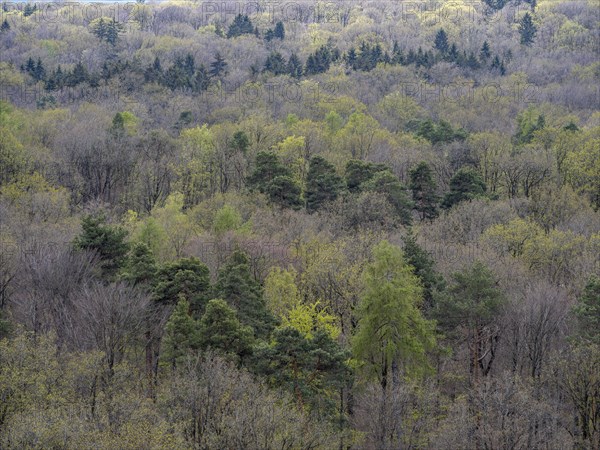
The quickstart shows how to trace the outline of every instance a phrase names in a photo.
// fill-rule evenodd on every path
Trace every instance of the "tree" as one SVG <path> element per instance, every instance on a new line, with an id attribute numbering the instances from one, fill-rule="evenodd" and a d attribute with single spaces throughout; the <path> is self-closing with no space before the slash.
<path id="1" fill-rule="evenodd" d="M 214 55 L 214 61 L 210 63 L 210 68 L 209 73 L 212 78 L 222 78 L 227 75 L 227 68 L 228 64 L 225 61 L 224 57 L 218 52 Z"/>
<path id="2" fill-rule="evenodd" d="M 345 362 L 348 356 L 329 336 L 325 331 L 317 331 L 312 339 L 305 338 L 297 329 L 286 327 L 276 330 L 273 334 L 273 342 L 267 347 L 259 347 L 253 359 L 255 371 L 268 377 L 274 386 L 282 386 L 288 389 L 296 399 L 297 405 L 301 410 L 310 405 L 314 411 L 326 412 L 329 416 L 335 413 L 338 391 L 349 382 L 350 371 Z"/>
<path id="3" fill-rule="evenodd" d="M 452 284 L 436 298 L 436 315 L 442 328 L 457 332 L 466 340 L 469 350 L 469 371 L 471 384 L 476 385 L 482 376 L 488 375 L 495 360 L 501 329 L 499 325 L 500 315 L 506 303 L 506 298 L 498 286 L 494 274 L 482 263 L 477 261 L 472 265 L 452 275 Z"/>
<path id="4" fill-rule="evenodd" d="M 286 69 L 287 73 L 292 77 L 296 79 L 301 78 L 303 70 L 303 66 L 301 62 L 296 53 L 292 53 L 288 61 Z"/>
<path id="5" fill-rule="evenodd" d="M 469 201 L 475 198 L 483 196 L 486 190 L 486 186 L 480 176 L 475 170 L 468 168 L 462 168 L 450 179 L 450 190 L 446 195 L 442 203 L 442 208 L 447 209 L 463 201 Z"/>
<path id="6" fill-rule="evenodd" d="M 301 196 L 301 187 L 289 176 L 277 176 L 267 185 L 265 191 L 271 201 L 272 202 L 277 204 L 282 207 L 286 208 L 299 209 L 302 205 Z"/>
<path id="7" fill-rule="evenodd" d="M 390 169 L 384 164 L 376 164 L 353 159 L 348 161 L 346 165 L 345 172 L 346 184 L 349 191 L 354 193 L 359 192 L 363 189 L 362 184 L 370 180 L 374 175 L 376 173 Z"/>
<path id="8" fill-rule="evenodd" d="M 406 262 L 400 249 L 386 241 L 382 241 L 373 248 L 373 262 L 367 265 L 363 273 L 365 289 L 360 301 L 358 312 L 358 327 L 352 341 L 353 352 L 365 371 L 377 380 L 383 391 L 386 391 L 391 375 L 395 385 L 398 381 L 401 374 L 411 377 L 420 374 L 428 367 L 427 352 L 435 347 L 434 323 L 425 319 L 419 308 L 424 296 L 421 285 L 412 268 Z M 380 446 L 384 443 L 384 436 L 379 436 Z"/>
<path id="9" fill-rule="evenodd" d="M 7 32 L 11 29 L 9 22 L 5 19 L 0 26 L 0 33 Z"/>
<path id="10" fill-rule="evenodd" d="M 184 361 L 189 352 L 200 348 L 199 322 L 190 315 L 190 303 L 182 296 L 176 305 L 165 327 L 165 333 L 163 339 L 163 346 L 162 359 L 169 364 L 174 369 Z"/>
<path id="11" fill-rule="evenodd" d="M 596 276 L 591 276 L 583 291 L 577 300 L 577 304 L 574 306 L 573 311 L 577 319 L 579 335 L 585 339 L 596 344 L 600 344 L 600 278 Z"/>
<path id="12" fill-rule="evenodd" d="M 273 33 L 273 37 L 283 40 L 285 37 L 285 30 L 283 22 L 279 21 L 278 21 L 275 26 Z"/>
<path id="13" fill-rule="evenodd" d="M 529 46 L 533 43 L 535 36 L 537 32 L 537 26 L 533 22 L 532 16 L 527 12 L 520 21 L 519 24 L 520 42 L 522 45 Z"/>
<path id="14" fill-rule="evenodd" d="M 252 348 L 253 338 L 253 330 L 251 327 L 242 325 L 236 315 L 236 312 L 223 299 L 213 299 L 208 302 L 205 313 L 200 321 L 199 336 L 200 347 L 222 352 L 226 354 L 235 355 L 242 359 L 250 354 Z"/>
<path id="15" fill-rule="evenodd" d="M 278 156 L 274 153 L 263 152 L 259 152 L 256 157 L 255 164 L 255 168 L 252 174 L 246 180 L 247 184 L 251 189 L 255 188 L 261 192 L 265 193 L 269 184 L 278 176 L 288 177 L 291 175 L 288 169 L 280 163 Z"/>
<path id="16" fill-rule="evenodd" d="M 322 157 L 318 156 L 314 156 L 309 163 L 309 169 L 307 174 L 306 189 L 305 197 L 307 210 L 312 212 L 316 210 L 325 203 L 336 199 L 343 186 L 342 178 L 336 174 L 334 166 Z"/>
<path id="17" fill-rule="evenodd" d="M 253 34 L 255 29 L 250 19 L 247 15 L 238 14 L 235 18 L 233 22 L 229 27 L 227 34 L 227 39 L 237 37 L 243 34 Z"/>
<path id="18" fill-rule="evenodd" d="M 436 191 L 436 184 L 433 178 L 432 171 L 427 163 L 422 162 L 410 171 L 410 187 L 417 212 L 420 214 L 421 220 L 432 220 L 438 216 L 437 205 L 439 200 Z"/>
<path id="19" fill-rule="evenodd" d="M 600 443 L 600 394 L 600 346 L 592 344 L 572 346 L 563 352 L 555 367 L 556 384 L 572 405 L 576 413 L 576 417 L 573 425 L 575 429 L 569 431 L 574 434 L 576 448 L 597 448 Z"/>
<path id="20" fill-rule="evenodd" d="M 362 185 L 365 191 L 373 191 L 385 195 L 390 204 L 394 207 L 395 211 L 403 225 L 410 225 L 412 221 L 411 212 L 413 208 L 413 204 L 408 195 L 405 186 L 399 181 L 397 177 L 387 170 L 378 172 L 369 180 Z"/>
<path id="21" fill-rule="evenodd" d="M 489 59 L 491 56 L 491 51 L 489 45 L 487 41 L 483 41 L 485 42 L 483 43 L 479 54 L 479 58 L 482 64 L 486 64 Z"/>
<path id="22" fill-rule="evenodd" d="M 417 242 L 415 237 L 409 228 L 409 232 L 403 237 L 403 247 L 404 257 L 407 263 L 414 268 L 414 274 L 420 279 L 423 290 L 423 302 L 422 309 L 425 314 L 430 315 L 434 305 L 434 297 L 445 288 L 445 280 L 435 269 L 435 262 L 429 253 L 424 250 Z"/>
<path id="23" fill-rule="evenodd" d="M 252 276 L 247 255 L 240 251 L 233 252 L 225 266 L 219 271 L 216 285 L 214 287 L 214 296 L 225 300 L 236 312 L 241 323 L 253 328 L 255 336 L 262 339 L 268 336 L 274 325 L 274 319 L 271 313 L 267 310 L 260 285 Z"/>
<path id="24" fill-rule="evenodd" d="M 106 217 L 102 214 L 84 216 L 81 222 L 82 230 L 79 236 L 75 238 L 74 243 L 75 247 L 82 250 L 88 250 L 96 252 L 101 262 L 101 267 L 106 277 L 112 278 L 123 265 L 126 260 L 126 256 L 129 250 L 129 245 L 125 240 L 128 233 L 124 228 L 108 225 L 106 221 Z"/>
<path id="25" fill-rule="evenodd" d="M 267 58 L 264 65 L 263 71 L 270 72 L 274 75 L 281 75 L 287 72 L 286 62 L 283 56 L 278 52 L 272 52 Z"/>
<path id="26" fill-rule="evenodd" d="M 442 29 L 438 29 L 440 30 L 436 33 L 434 44 L 434 46 L 443 56 L 447 53 L 449 49 L 449 45 L 446 32 Z"/>
<path id="27" fill-rule="evenodd" d="M 140 284 L 150 286 L 154 279 L 157 269 L 156 261 L 152 251 L 145 243 L 136 243 L 133 246 L 124 265 L 121 277 L 135 285 Z"/>
<path id="28" fill-rule="evenodd" d="M 191 312 L 196 318 L 200 318 L 203 312 L 207 302 L 210 297 L 210 274 L 207 266 L 200 262 L 197 258 L 192 257 L 190 258 L 182 258 L 176 261 L 168 263 L 159 269 L 154 279 L 153 290 L 155 300 L 161 305 L 166 306 L 173 306 L 182 298 L 189 302 L 189 307 Z"/>

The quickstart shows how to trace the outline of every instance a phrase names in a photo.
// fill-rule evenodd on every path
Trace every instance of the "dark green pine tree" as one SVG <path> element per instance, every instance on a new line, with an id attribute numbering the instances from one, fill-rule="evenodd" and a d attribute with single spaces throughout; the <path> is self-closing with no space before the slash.
<path id="1" fill-rule="evenodd" d="M 423 297 L 424 301 L 422 307 L 425 314 L 429 313 L 434 305 L 434 296 L 443 290 L 445 286 L 445 281 L 442 275 L 436 272 L 434 267 L 435 263 L 431 255 L 418 245 L 410 229 L 403 239 L 404 244 L 403 249 L 406 262 L 414 268 L 414 273 L 421 281 L 423 289 Z"/>
<path id="2" fill-rule="evenodd" d="M 436 184 L 431 169 L 427 163 L 422 162 L 410 171 L 410 186 L 415 207 L 420 216 L 421 220 L 432 220 L 438 216 L 438 207 L 439 199 L 436 193 Z"/>
<path id="3" fill-rule="evenodd" d="M 252 358 L 254 371 L 270 380 L 272 386 L 283 387 L 291 392 L 300 408 L 310 407 L 314 410 L 322 411 L 331 417 L 336 411 L 336 399 L 327 393 L 338 392 L 349 384 L 351 377 L 351 372 L 346 363 L 350 355 L 345 351 L 322 330 L 315 331 L 313 339 L 308 339 L 295 329 L 290 327 L 285 327 L 274 331 L 272 345 L 259 347 Z"/>
<path id="4" fill-rule="evenodd" d="M 166 362 L 174 369 L 185 360 L 186 356 L 195 350 L 200 349 L 200 323 L 191 316 L 190 311 L 190 304 L 185 298 L 181 297 L 178 301 L 165 326 L 165 331 L 162 343 L 163 350 L 161 359 Z"/>
<path id="5" fill-rule="evenodd" d="M 92 29 L 93 34 L 101 41 L 105 41 L 107 34 L 107 25 L 106 21 L 102 18 L 101 17 Z"/>
<path id="6" fill-rule="evenodd" d="M 193 55 L 189 53 L 188 53 L 185 58 L 185 59 L 183 63 L 183 68 L 185 72 L 188 77 L 192 77 L 194 75 L 195 71 L 195 60 Z"/>
<path id="7" fill-rule="evenodd" d="M 26 4 L 24 8 L 23 9 L 23 16 L 26 17 L 27 17 L 35 13 L 36 10 L 37 12 L 37 4 L 33 4 L 33 6 L 29 5 L 31 4 Z"/>
<path id="8" fill-rule="evenodd" d="M 347 52 L 344 58 L 346 65 L 347 69 L 357 70 L 358 66 L 358 60 L 356 51 L 354 47 L 351 47 Z"/>
<path id="9" fill-rule="evenodd" d="M 434 42 L 434 48 L 438 50 L 442 55 L 444 55 L 448 52 L 449 48 L 449 44 L 446 32 L 442 29 L 439 29 L 439 30 L 436 34 Z"/>
<path id="10" fill-rule="evenodd" d="M 254 279 L 251 273 L 248 257 L 242 251 L 235 251 L 223 268 L 219 271 L 217 282 L 214 288 L 214 297 L 224 299 L 236 312 L 241 323 L 253 328 L 255 336 L 261 339 L 265 339 L 269 336 L 275 325 L 275 319 L 267 309 L 259 283 Z"/>
<path id="11" fill-rule="evenodd" d="M 402 224 L 406 226 L 410 225 L 412 221 L 411 212 L 413 208 L 413 204 L 409 197 L 405 188 L 396 176 L 389 171 L 382 171 L 376 173 L 371 179 L 362 185 L 365 190 L 379 193 L 385 195 L 388 201 L 394 208 Z"/>
<path id="12" fill-rule="evenodd" d="M 247 135 L 244 131 L 236 131 L 228 142 L 228 147 L 234 151 L 234 153 L 239 153 L 246 154 L 248 150 L 250 145 L 250 141 Z"/>
<path id="13" fill-rule="evenodd" d="M 306 207 L 308 211 L 313 212 L 320 208 L 326 202 L 334 201 L 338 196 L 344 186 L 342 178 L 337 174 L 333 165 L 320 156 L 315 156 L 310 159 L 307 175 L 305 196 L 306 200 Z"/>
<path id="14" fill-rule="evenodd" d="M 153 64 L 147 67 L 144 73 L 145 81 L 150 83 L 154 82 L 157 83 L 161 83 L 163 80 L 163 71 L 161 63 L 159 57 L 157 56 L 154 61 Z"/>
<path id="15" fill-rule="evenodd" d="M 214 58 L 215 58 L 213 62 L 211 62 L 210 67 L 209 73 L 212 78 L 223 78 L 227 73 L 227 65 L 228 65 L 225 61 L 224 57 L 217 51 Z"/>
<path id="16" fill-rule="evenodd" d="M 26 63 L 25 67 L 25 71 L 30 75 L 33 77 L 35 76 L 35 60 L 34 62 L 33 58 L 29 57 Z"/>
<path id="17" fill-rule="evenodd" d="M 478 60 L 473 52 L 470 52 L 466 60 L 466 66 L 473 70 L 479 69 L 480 65 Z"/>
<path id="18" fill-rule="evenodd" d="M 157 264 L 151 249 L 144 243 L 137 243 L 132 248 L 122 269 L 121 278 L 135 285 L 140 284 L 150 286 L 153 281 L 157 271 Z"/>
<path id="19" fill-rule="evenodd" d="M 278 52 L 273 52 L 268 56 L 264 65 L 263 72 L 270 72 L 274 75 L 280 75 L 285 74 L 287 70 L 285 58 Z"/>
<path id="20" fill-rule="evenodd" d="M 284 24 L 280 21 L 278 21 L 275 26 L 273 34 L 274 37 L 283 40 L 285 37 L 285 31 Z"/>
<path id="21" fill-rule="evenodd" d="M 458 49 L 455 43 L 453 43 L 450 47 L 447 54 L 447 59 L 448 61 L 457 63 L 459 60 L 459 54 Z"/>
<path id="22" fill-rule="evenodd" d="M 71 73 L 68 77 L 68 83 L 67 81 L 68 86 L 73 87 L 85 82 L 89 80 L 89 75 L 86 69 L 81 62 L 78 62 Z"/>
<path id="23" fill-rule="evenodd" d="M 596 344 L 600 344 L 600 278 L 597 276 L 592 276 L 589 280 L 580 296 L 577 298 L 577 303 L 573 309 L 574 314 L 577 319 L 579 336 L 586 340 Z"/>
<path id="24" fill-rule="evenodd" d="M 256 157 L 255 164 L 255 168 L 251 175 L 247 179 L 247 184 L 250 189 L 257 189 L 260 193 L 265 193 L 269 184 L 277 177 L 280 176 L 288 177 L 291 175 L 289 170 L 281 164 L 277 155 L 270 152 L 259 152 Z"/>
<path id="25" fill-rule="evenodd" d="M 289 176 L 276 176 L 266 187 L 266 193 L 269 197 L 270 201 L 284 208 L 300 209 L 302 207 L 301 194 L 301 187 Z"/>
<path id="26" fill-rule="evenodd" d="M 123 32 L 124 26 L 120 23 L 113 19 L 107 24 L 106 29 L 106 34 L 105 39 L 110 45 L 115 46 L 117 45 L 119 39 L 119 35 Z"/>
<path id="27" fill-rule="evenodd" d="M 189 302 L 190 306 L 190 311 L 195 318 L 200 318 L 204 312 L 206 304 L 211 297 L 210 276 L 208 267 L 202 263 L 196 258 L 182 258 L 176 261 L 168 263 L 159 269 L 156 274 L 153 281 L 153 294 L 156 301 L 163 306 L 170 306 L 174 305 L 182 298 Z"/>
<path id="28" fill-rule="evenodd" d="M 265 33 L 265 37 L 264 38 L 266 42 L 269 42 L 273 40 L 274 38 L 274 33 L 273 29 L 269 28 Z"/>
<path id="29" fill-rule="evenodd" d="M 359 160 L 351 160 L 346 164 L 345 173 L 346 185 L 349 191 L 353 193 L 361 192 L 361 185 L 372 178 L 375 173 L 390 169 L 384 164 L 376 164 Z"/>
<path id="30" fill-rule="evenodd" d="M 38 58 L 34 71 L 34 78 L 38 81 L 44 81 L 46 78 L 46 71 L 41 60 L 41 58 Z"/>
<path id="31" fill-rule="evenodd" d="M 203 349 L 212 349 L 223 353 L 226 355 L 234 355 L 238 358 L 243 359 L 251 353 L 253 341 L 253 329 L 249 326 L 245 326 L 241 324 L 236 314 L 236 311 L 232 308 L 222 299 L 213 299 L 208 302 L 205 313 L 200 320 L 198 338 L 199 336 L 199 347 Z"/>
<path id="32" fill-rule="evenodd" d="M 292 53 L 288 61 L 287 66 L 287 73 L 292 77 L 298 79 L 302 77 L 303 67 L 301 61 L 295 53 Z"/>
<path id="33" fill-rule="evenodd" d="M 227 34 L 227 38 L 233 38 L 239 36 L 243 34 L 254 34 L 255 29 L 250 19 L 247 15 L 238 14 L 235 18 L 233 22 L 229 27 Z"/>
<path id="34" fill-rule="evenodd" d="M 85 216 L 81 222 L 82 230 L 80 234 L 75 238 L 74 243 L 75 248 L 95 252 L 99 259 L 103 276 L 111 280 L 123 266 L 126 261 L 126 257 L 129 250 L 129 245 L 126 241 L 127 231 L 120 227 L 107 224 L 105 216 L 101 214 Z"/>
<path id="35" fill-rule="evenodd" d="M 60 65 L 58 65 L 54 78 L 54 81 L 56 85 L 57 89 L 60 89 L 64 86 L 65 82 L 65 78 L 64 74 Z"/>
<path id="36" fill-rule="evenodd" d="M 520 42 L 522 45 L 529 46 L 534 42 L 534 39 L 537 32 L 537 28 L 533 21 L 532 16 L 527 12 L 520 21 L 519 24 Z"/>
<path id="37" fill-rule="evenodd" d="M 487 41 L 484 41 L 481 48 L 479 55 L 479 57 L 481 64 L 485 65 L 491 56 L 491 52 L 490 47 Z"/>
<path id="38" fill-rule="evenodd" d="M 485 196 L 486 186 L 480 175 L 474 169 L 468 168 L 462 168 L 454 174 L 450 181 L 450 190 L 446 195 L 442 203 L 442 208 L 447 209 L 463 201 L 467 200 L 469 201 L 475 198 Z"/>
<path id="39" fill-rule="evenodd" d="M 206 91 L 210 85 L 210 77 L 209 73 L 203 64 L 200 64 L 196 72 L 193 83 L 193 89 L 198 92 Z"/>
<path id="40" fill-rule="evenodd" d="M 8 32 L 10 29 L 11 28 L 9 22 L 5 19 L 0 26 L 0 32 Z"/>

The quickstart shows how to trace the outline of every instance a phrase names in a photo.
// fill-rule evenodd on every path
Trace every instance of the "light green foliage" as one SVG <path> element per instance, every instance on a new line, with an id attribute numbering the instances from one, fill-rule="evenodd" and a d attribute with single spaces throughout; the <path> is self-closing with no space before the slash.
<path id="1" fill-rule="evenodd" d="M 240 228 L 242 224 L 242 218 L 240 214 L 232 205 L 226 204 L 220 209 L 216 213 L 213 220 L 213 231 L 218 235 L 222 234 L 228 231 L 234 231 Z"/>
<path id="2" fill-rule="evenodd" d="M 405 261 L 401 250 L 386 241 L 381 241 L 373 250 L 373 262 L 366 267 L 363 275 L 365 287 L 359 307 L 357 331 L 353 339 L 353 354 L 361 363 L 362 367 L 384 387 L 386 386 L 395 363 L 405 376 L 414 376 L 422 373 L 428 367 L 427 353 L 435 347 L 434 323 L 425 319 L 419 309 L 423 296 L 421 285 L 412 268 Z"/>

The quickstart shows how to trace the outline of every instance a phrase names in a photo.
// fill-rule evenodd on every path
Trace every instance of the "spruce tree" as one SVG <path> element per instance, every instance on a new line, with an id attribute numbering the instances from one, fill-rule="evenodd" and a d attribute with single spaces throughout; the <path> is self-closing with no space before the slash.
<path id="1" fill-rule="evenodd" d="M 220 78 L 224 77 L 227 73 L 227 64 L 224 58 L 218 51 L 215 55 L 214 60 L 210 65 L 210 69 L 209 73 L 211 77 L 216 78 Z"/>
<path id="2" fill-rule="evenodd" d="M 302 206 L 301 197 L 301 187 L 289 176 L 276 176 L 266 187 L 265 192 L 269 197 L 270 201 L 284 208 L 298 209 Z"/>
<path id="3" fill-rule="evenodd" d="M 0 32 L 5 32 L 9 31 L 11 27 L 10 26 L 9 22 L 5 19 L 0 26 Z"/>
<path id="4" fill-rule="evenodd" d="M 474 169 L 468 168 L 462 168 L 450 179 L 450 192 L 447 193 L 442 203 L 442 208 L 447 209 L 465 200 L 469 201 L 475 198 L 485 196 L 486 186 L 481 177 Z"/>
<path id="5" fill-rule="evenodd" d="M 181 298 L 185 299 L 190 305 L 189 309 L 195 318 L 200 318 L 204 311 L 207 302 L 210 297 L 210 274 L 207 266 L 200 262 L 197 258 L 192 257 L 190 258 L 183 258 L 166 264 L 157 271 L 153 281 L 153 293 L 155 301 L 164 306 L 168 306 L 176 304 Z"/>
<path id="6" fill-rule="evenodd" d="M 484 41 L 479 54 L 479 58 L 482 64 L 486 64 L 489 59 L 491 56 L 491 51 L 489 45 L 487 41 Z"/>
<path id="7" fill-rule="evenodd" d="M 422 162 L 410 171 L 410 187 L 412 194 L 415 207 L 420 216 L 421 220 L 432 220 L 438 216 L 437 206 L 439 200 L 436 191 L 436 184 L 431 169 L 427 163 Z"/>
<path id="8" fill-rule="evenodd" d="M 84 216 L 81 222 L 82 232 L 74 239 L 74 244 L 77 249 L 88 250 L 96 253 L 100 261 L 100 266 L 104 275 L 108 278 L 113 278 L 126 261 L 126 256 L 129 250 L 129 245 L 126 240 L 127 235 L 127 231 L 120 227 L 107 224 L 106 217 L 102 214 Z"/>
<path id="9" fill-rule="evenodd" d="M 520 21 L 519 24 L 520 42 L 522 45 L 529 46 L 534 42 L 534 39 L 537 32 L 537 28 L 533 21 L 532 16 L 527 12 Z"/>
<path id="10" fill-rule="evenodd" d="M 411 211 L 413 208 L 413 204 L 408 195 L 404 186 L 394 174 L 387 170 L 385 171 L 377 172 L 369 181 L 365 182 L 362 186 L 365 190 L 379 193 L 385 195 L 388 201 L 394 208 L 402 224 L 408 226 L 412 223 Z"/>
<path id="11" fill-rule="evenodd" d="M 286 70 L 288 74 L 292 77 L 297 79 L 301 78 L 302 74 L 302 64 L 300 60 L 296 54 L 292 53 L 288 61 Z"/>
<path id="12" fill-rule="evenodd" d="M 306 204 L 307 210 L 311 212 L 316 210 L 321 207 L 324 203 L 335 200 L 343 187 L 343 181 L 341 177 L 337 175 L 334 166 L 322 157 L 318 156 L 314 156 L 309 162 L 309 166 L 306 183 Z"/>
<path id="13" fill-rule="evenodd" d="M 208 302 L 205 312 L 200 321 L 198 336 L 199 347 L 205 349 L 210 349 L 225 353 L 227 355 L 235 355 L 242 359 L 251 353 L 253 338 L 253 329 L 240 323 L 235 311 L 223 299 L 213 299 Z"/>
<path id="14" fill-rule="evenodd" d="M 434 43 L 434 47 L 443 55 L 447 53 L 449 49 L 449 45 L 447 36 L 446 32 L 442 29 L 440 29 L 436 34 Z"/>
<path id="15" fill-rule="evenodd" d="M 280 21 L 278 21 L 275 26 L 273 34 L 274 37 L 283 40 L 285 37 L 285 33 L 284 24 Z"/>
<path id="16" fill-rule="evenodd" d="M 255 168 L 251 175 L 247 179 L 247 185 L 252 189 L 256 189 L 260 192 L 265 193 L 269 184 L 278 176 L 290 176 L 290 170 L 281 164 L 277 155 L 270 152 L 259 152 L 256 157 L 255 164 Z"/>
<path id="17" fill-rule="evenodd" d="M 278 52 L 273 52 L 268 56 L 264 65 L 263 72 L 270 72 L 274 75 L 281 75 L 287 72 L 286 62 L 283 56 Z"/>
<path id="18" fill-rule="evenodd" d="M 227 34 L 227 38 L 232 38 L 237 37 L 243 34 L 252 34 L 255 32 L 255 28 L 252 23 L 250 19 L 247 15 L 238 14 L 235 18 L 233 22 L 229 27 Z"/>
<path id="19" fill-rule="evenodd" d="M 261 288 L 259 284 L 252 276 L 247 255 L 240 251 L 235 251 L 224 266 L 219 272 L 216 284 L 214 288 L 214 297 L 224 299 L 236 312 L 241 324 L 252 327 L 256 336 L 262 339 L 268 337 L 274 326 L 275 320 L 266 307 Z"/>

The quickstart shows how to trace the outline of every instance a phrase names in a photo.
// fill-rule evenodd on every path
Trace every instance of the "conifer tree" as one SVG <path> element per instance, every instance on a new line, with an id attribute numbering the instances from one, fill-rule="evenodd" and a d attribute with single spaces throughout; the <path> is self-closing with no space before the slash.
<path id="1" fill-rule="evenodd" d="M 537 32 L 537 26 L 533 22 L 532 16 L 527 12 L 520 21 L 519 24 L 520 42 L 522 45 L 529 46 L 534 42 L 534 39 Z"/>
<path id="2" fill-rule="evenodd" d="M 292 53 L 288 61 L 286 71 L 290 76 L 297 79 L 301 78 L 303 69 L 302 68 L 302 64 L 300 60 L 296 54 Z"/>
<path id="3" fill-rule="evenodd" d="M 449 49 L 449 45 L 447 36 L 446 32 L 442 29 L 440 29 L 436 34 L 434 43 L 434 47 L 443 55 L 447 53 Z"/>
<path id="4" fill-rule="evenodd" d="M 271 332 L 275 323 L 275 319 L 267 309 L 260 285 L 252 276 L 247 255 L 240 251 L 235 251 L 224 266 L 219 272 L 214 291 L 215 297 L 225 300 L 236 312 L 241 324 L 252 327 L 257 338 L 265 339 Z"/>
<path id="5" fill-rule="evenodd" d="M 436 192 L 436 185 L 430 167 L 424 162 L 422 162 L 410 171 L 410 187 L 412 194 L 415 207 L 422 220 L 431 220 L 438 216 L 437 206 L 439 200 Z"/>
<path id="6" fill-rule="evenodd" d="M 343 187 L 343 181 L 341 177 L 337 175 L 334 166 L 322 157 L 318 156 L 314 156 L 310 161 L 307 175 L 306 188 L 306 206 L 308 211 L 316 211 L 320 206 L 326 202 L 335 200 Z"/>

